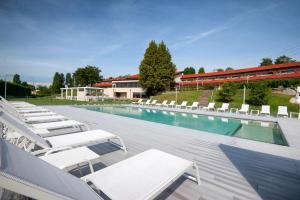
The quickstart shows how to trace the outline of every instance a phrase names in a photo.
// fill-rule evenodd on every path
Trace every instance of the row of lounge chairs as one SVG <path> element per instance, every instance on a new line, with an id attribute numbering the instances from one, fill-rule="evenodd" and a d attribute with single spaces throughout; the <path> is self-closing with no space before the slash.
<path id="1" fill-rule="evenodd" d="M 210 102 L 207 106 L 199 106 L 199 102 L 193 102 L 192 105 L 188 105 L 188 101 L 182 101 L 182 103 L 177 105 L 175 100 L 171 101 L 170 102 L 169 104 L 167 100 L 165 100 L 161 103 L 157 103 L 157 100 L 151 100 L 149 99 L 145 101 L 147 102 L 143 102 L 143 99 L 138 100 L 140 101 L 135 102 L 131 103 L 135 105 L 150 106 L 156 106 L 163 107 L 187 109 L 200 109 L 206 111 L 228 112 L 232 113 L 241 114 L 259 115 L 264 116 L 269 116 L 271 115 L 270 110 L 270 105 L 263 105 L 261 106 L 261 110 L 249 110 L 250 107 L 249 104 L 243 104 L 242 103 L 241 108 L 229 108 L 230 104 L 228 103 L 222 103 L 222 106 L 218 108 L 215 107 L 215 103 L 214 102 Z M 287 108 L 287 106 L 278 106 L 277 118 L 278 117 L 288 117 L 289 115 Z M 300 113 L 295 113 L 291 112 L 290 117 L 292 118 L 293 115 L 297 115 L 298 114 L 298 118 L 300 119 Z"/>
<path id="2" fill-rule="evenodd" d="M 183 175 L 201 184 L 197 165 L 193 162 L 164 152 L 156 149 L 151 149 L 100 170 L 95 171 L 93 167 L 93 161 L 101 158 L 98 154 L 91 150 L 89 146 L 100 143 L 109 142 L 126 152 L 128 151 L 123 141 L 119 136 L 104 130 L 99 129 L 95 130 L 83 130 L 88 127 L 82 123 L 57 114 L 47 109 L 23 102 L 8 102 L 4 99 L 0 97 L 0 122 L 2 125 L 2 136 L 0 140 L 1 159 L 0 168 L 0 187 L 16 192 L 35 199 L 102 199 L 101 194 L 105 197 L 118 200 L 123 199 L 153 199 L 172 183 Z M 79 165 L 84 163 L 88 164 L 91 173 L 81 178 L 81 180 L 66 172 L 69 167 Z M 71 132 L 65 131 L 55 132 L 56 129 L 65 130 L 69 127 L 78 128 L 78 132 Z M 185 172 L 191 168 L 196 171 L 196 176 L 187 175 Z M 57 123 L 54 127 L 53 123 Z M 117 144 L 114 140 L 118 140 Z"/>

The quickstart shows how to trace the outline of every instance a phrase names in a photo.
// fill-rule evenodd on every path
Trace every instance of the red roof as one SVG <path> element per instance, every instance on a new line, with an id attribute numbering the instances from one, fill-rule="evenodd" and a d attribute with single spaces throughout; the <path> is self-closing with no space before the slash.
<path id="1" fill-rule="evenodd" d="M 276 64 L 267 66 L 263 66 L 247 68 L 232 70 L 223 71 L 219 72 L 210 72 L 202 74 L 196 74 L 184 75 L 180 78 L 185 79 L 189 78 L 206 77 L 223 75 L 235 74 L 240 73 L 251 72 L 255 72 L 268 70 L 273 69 L 280 69 L 294 67 L 300 67 L 300 62 L 291 62 L 293 63 L 280 64 Z"/>
<path id="2" fill-rule="evenodd" d="M 240 78 L 234 78 L 226 79 L 212 80 L 194 81 L 179 82 L 176 84 L 181 85 L 197 85 L 197 81 L 199 86 L 203 84 L 204 85 L 211 85 L 222 84 L 228 82 L 245 82 L 247 81 L 247 77 L 244 77 Z M 285 79 L 300 78 L 300 72 L 294 72 L 296 73 L 288 74 L 281 74 L 265 76 L 258 76 L 248 77 L 248 81 L 256 81 L 272 79 Z"/>
<path id="3" fill-rule="evenodd" d="M 112 83 L 110 82 L 111 83 L 107 82 L 100 82 L 102 83 L 97 83 L 92 86 L 97 87 L 112 87 Z"/>

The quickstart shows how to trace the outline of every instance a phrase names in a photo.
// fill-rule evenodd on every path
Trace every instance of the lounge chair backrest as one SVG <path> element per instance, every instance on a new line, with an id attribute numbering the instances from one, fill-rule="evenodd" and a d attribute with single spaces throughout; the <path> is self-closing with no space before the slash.
<path id="1" fill-rule="evenodd" d="M 193 102 L 192 107 L 197 107 L 199 103 L 200 102 Z"/>
<path id="2" fill-rule="evenodd" d="M 262 105 L 262 107 L 261 112 L 264 113 L 270 113 L 270 106 L 268 105 Z"/>
<path id="3" fill-rule="evenodd" d="M 208 104 L 208 108 L 214 108 L 215 104 L 215 103 L 212 102 Z"/>
<path id="4" fill-rule="evenodd" d="M 97 200 L 101 199 L 84 181 L 55 167 L 39 158 L 13 145 L 2 139 L 0 139 L 0 148 L 1 152 L 0 157 L 0 187 L 35 199 L 72 199 L 76 200 L 85 199 Z"/>
<path id="5" fill-rule="evenodd" d="M 151 101 L 151 99 L 148 99 L 145 104 L 149 104 Z"/>
<path id="6" fill-rule="evenodd" d="M 249 104 L 242 104 L 241 109 L 243 111 L 248 112 L 249 108 Z"/>
<path id="7" fill-rule="evenodd" d="M 138 99 L 140 100 L 136 103 L 140 103 L 144 100 L 142 99 Z"/>
<path id="8" fill-rule="evenodd" d="M 278 113 L 282 114 L 286 114 L 287 112 L 287 106 L 278 106 Z"/>
<path id="9" fill-rule="evenodd" d="M 162 103 L 162 105 L 166 105 L 168 101 L 169 100 L 164 100 Z"/>
<path id="10" fill-rule="evenodd" d="M 188 102 L 187 101 L 183 101 L 181 105 L 182 106 L 186 106 Z"/>
<path id="11" fill-rule="evenodd" d="M 175 105 L 175 102 L 177 101 L 171 101 L 169 105 Z"/>
<path id="12" fill-rule="evenodd" d="M 4 124 L 10 128 L 14 130 L 23 136 L 27 138 L 39 146 L 43 148 L 48 148 L 52 147 L 47 143 L 48 142 L 36 134 L 25 125 L 25 123 L 24 123 L 18 119 L 0 109 L 0 122 Z"/>
<path id="13" fill-rule="evenodd" d="M 157 100 L 153 100 L 151 104 L 156 104 L 157 102 Z"/>
<path id="14" fill-rule="evenodd" d="M 222 109 L 228 109 L 229 107 L 229 103 L 223 103 L 222 105 Z"/>

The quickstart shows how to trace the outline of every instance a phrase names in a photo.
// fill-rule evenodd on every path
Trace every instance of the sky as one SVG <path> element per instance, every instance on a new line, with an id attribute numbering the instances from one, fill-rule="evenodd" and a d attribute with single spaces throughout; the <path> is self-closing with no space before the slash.
<path id="1" fill-rule="evenodd" d="M 99 67 L 104 77 L 138 73 L 138 68 L 148 44 L 152 40 L 159 42 L 163 40 L 169 49 L 177 69 L 181 70 L 188 66 L 192 66 L 196 68 L 204 67 L 207 72 L 212 71 L 217 68 L 240 68 L 257 66 L 263 57 L 275 58 L 284 54 L 300 61 L 300 1 L 296 0 L 250 0 L 205 1 L 197 0 L 193 1 L 137 0 L 38 0 L 0 0 L 0 79 L 6 74 L 20 74 L 22 80 L 37 84 L 50 83 L 55 72 L 65 73 L 74 72 L 76 68 L 91 65 Z"/>

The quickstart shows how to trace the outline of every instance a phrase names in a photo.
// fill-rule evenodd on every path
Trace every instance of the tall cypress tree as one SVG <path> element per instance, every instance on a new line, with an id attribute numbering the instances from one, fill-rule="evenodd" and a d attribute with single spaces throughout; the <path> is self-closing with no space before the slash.
<path id="1" fill-rule="evenodd" d="M 53 79 L 52 85 L 51 90 L 52 88 L 52 93 L 56 94 L 59 93 L 60 93 L 60 88 L 64 87 L 64 79 L 63 74 L 59 74 L 58 72 L 55 72 Z"/>
<path id="2" fill-rule="evenodd" d="M 169 87 L 174 83 L 175 73 L 176 69 L 174 65 L 171 60 L 171 56 L 165 44 L 162 42 L 158 45 L 153 41 L 151 41 L 144 55 L 144 59 L 142 60 L 139 68 L 140 72 L 140 83 L 142 87 L 146 90 L 147 95 L 154 95 L 165 90 Z"/>

